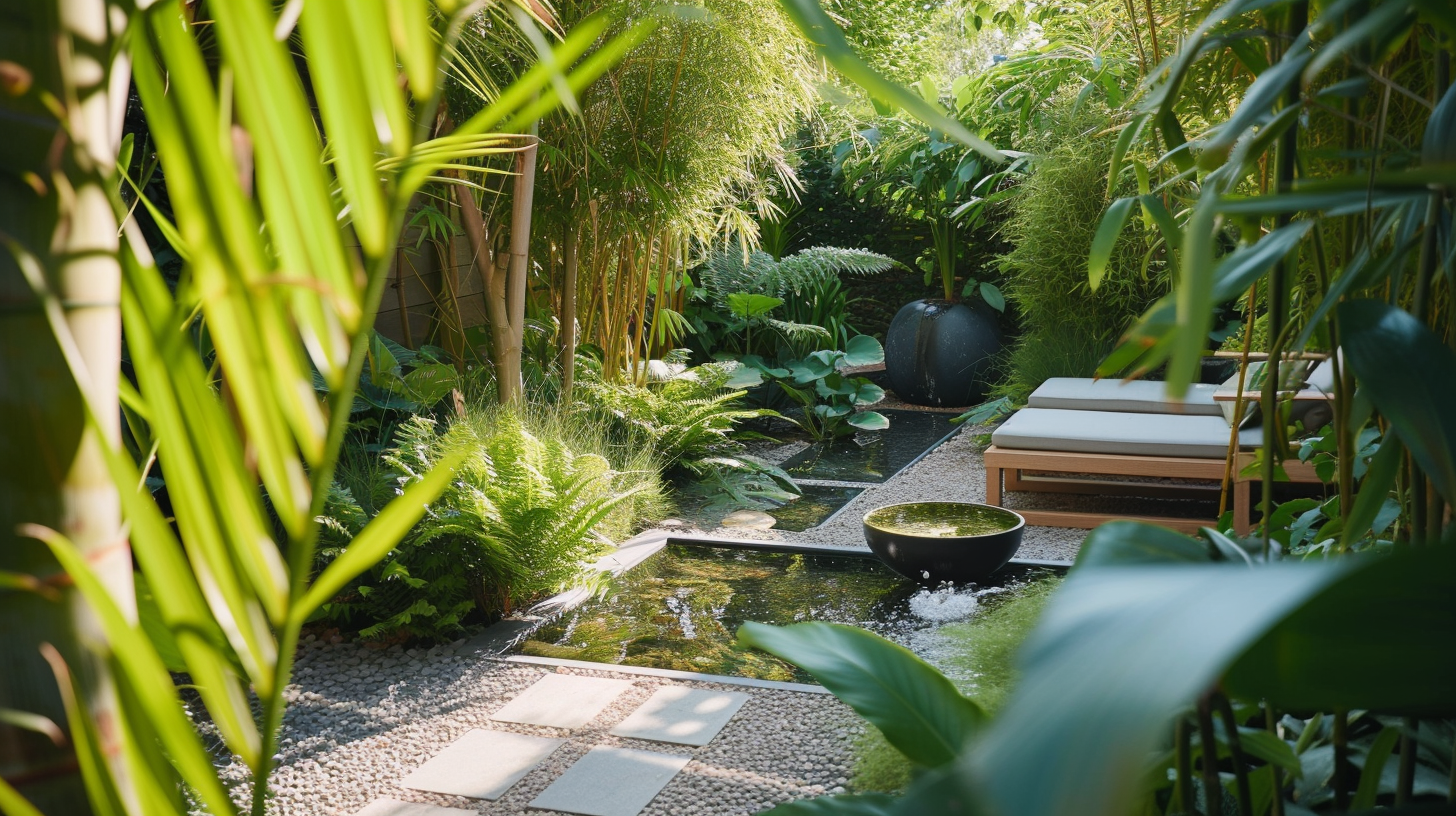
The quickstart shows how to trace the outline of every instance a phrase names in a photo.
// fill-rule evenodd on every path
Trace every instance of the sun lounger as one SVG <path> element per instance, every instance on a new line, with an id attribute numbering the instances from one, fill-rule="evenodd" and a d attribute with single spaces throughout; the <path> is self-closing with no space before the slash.
<path id="1" fill-rule="evenodd" d="M 1225 474 L 1231 431 L 1221 416 L 1034 408 L 1026 408 L 1016 413 L 992 433 L 992 446 L 984 452 L 988 503 L 1000 506 L 1004 490 L 1132 495 L 1146 497 L 1217 498 Z M 1154 516 L 1133 516 L 1074 511 L 1018 510 L 1031 525 L 1088 528 L 1115 518 L 1137 518 L 1191 531 L 1215 520 Z M 1234 520 L 1237 529 L 1249 528 L 1249 482 L 1234 484 Z M 1240 448 L 1256 447 L 1262 440 L 1259 428 L 1240 430 Z M 1158 483 L 1088 477 L 1157 477 Z"/>
<path id="2" fill-rule="evenodd" d="M 1048 379 L 1030 395 L 1027 405 L 1032 408 L 1141 413 L 1222 416 L 1222 408 L 1213 400 L 1217 385 L 1193 384 L 1182 401 L 1170 399 L 1166 394 L 1165 383 L 1157 381 L 1101 379 L 1059 377 Z"/>

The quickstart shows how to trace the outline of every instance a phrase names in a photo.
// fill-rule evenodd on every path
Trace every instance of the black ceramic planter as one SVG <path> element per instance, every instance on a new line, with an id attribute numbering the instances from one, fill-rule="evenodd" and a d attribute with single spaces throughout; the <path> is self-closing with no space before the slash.
<path id="1" fill-rule="evenodd" d="M 1013 511 L 989 505 L 964 502 L 919 502 L 885 506 L 872 511 L 864 517 L 864 530 L 869 549 L 894 571 L 917 582 L 934 585 L 947 581 L 959 584 L 983 582 L 1011 559 L 1019 548 L 1025 525 L 1025 519 Z"/>
<path id="2" fill-rule="evenodd" d="M 885 347 L 886 369 L 891 388 L 900 399 L 913 404 L 937 406 L 968 406 L 984 401 L 987 377 L 993 357 L 1001 348 L 1002 340 L 995 318 L 985 311 L 974 309 L 964 304 L 927 299 L 910 302 L 896 314 L 886 334 Z"/>

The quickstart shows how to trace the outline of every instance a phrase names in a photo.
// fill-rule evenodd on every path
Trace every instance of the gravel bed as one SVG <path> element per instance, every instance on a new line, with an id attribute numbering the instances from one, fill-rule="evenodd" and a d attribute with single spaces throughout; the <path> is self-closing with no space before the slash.
<path id="1" fill-rule="evenodd" d="M 491 721 L 487 718 L 551 669 L 467 654 L 462 641 L 425 650 L 371 649 L 352 643 L 325 643 L 309 636 L 300 647 L 294 684 L 286 691 L 290 703 L 284 723 L 277 769 L 270 782 L 271 813 L 280 816 L 348 816 L 381 797 L 467 809 L 485 814 L 543 813 L 526 805 L 593 746 L 620 746 L 688 756 L 693 759 L 642 813 L 646 816 L 751 814 L 788 800 L 844 791 L 852 762 L 851 747 L 865 727 L 849 709 L 830 695 L 683 681 L 614 672 L 561 668 L 562 673 L 628 679 L 634 686 L 587 726 L 572 730 Z M 569 741 L 495 802 L 426 793 L 400 787 L 400 780 L 468 731 L 478 728 L 565 739 Z M 607 732 L 664 684 L 748 693 L 749 699 L 730 722 L 706 747 L 694 748 L 612 736 Z M 221 770 L 241 804 L 251 790 L 246 768 L 234 759 Z"/>

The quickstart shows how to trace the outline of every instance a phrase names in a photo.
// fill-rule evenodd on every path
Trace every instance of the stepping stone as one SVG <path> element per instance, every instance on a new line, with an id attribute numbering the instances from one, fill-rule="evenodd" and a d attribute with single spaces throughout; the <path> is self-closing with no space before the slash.
<path id="1" fill-rule="evenodd" d="M 418 768 L 400 783 L 404 787 L 423 791 L 490 800 L 498 798 L 566 741 L 497 731 L 477 729 L 468 732 Z"/>
<path id="2" fill-rule="evenodd" d="M 587 753 L 530 803 L 530 807 L 591 816 L 637 816 L 683 767 L 687 765 L 691 757 L 624 748 L 596 747 Z"/>
<path id="3" fill-rule="evenodd" d="M 748 699 L 748 695 L 740 692 L 722 692 L 694 689 L 683 686 L 662 686 L 642 706 L 609 732 L 613 735 L 694 746 L 704 746 L 721 730 Z"/>
<path id="4" fill-rule="evenodd" d="M 632 681 L 552 673 L 546 675 L 501 709 L 491 716 L 491 720 L 569 729 L 581 727 L 595 718 L 621 694 L 632 687 Z"/>
<path id="5" fill-rule="evenodd" d="M 772 516 L 761 511 L 741 510 L 729 514 L 720 521 L 720 525 L 724 527 L 740 527 L 750 529 L 767 530 L 773 527 L 778 521 Z"/>
<path id="6" fill-rule="evenodd" d="M 478 816 L 478 812 L 473 810 L 465 810 L 418 803 L 411 803 L 387 798 L 375 800 L 354 815 L 357 816 Z"/>

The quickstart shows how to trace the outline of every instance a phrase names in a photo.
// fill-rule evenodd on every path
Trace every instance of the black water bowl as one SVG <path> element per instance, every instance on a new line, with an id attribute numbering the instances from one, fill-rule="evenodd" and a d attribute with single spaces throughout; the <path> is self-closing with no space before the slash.
<path id="1" fill-rule="evenodd" d="M 864 531 L 869 548 L 891 569 L 917 582 L 934 585 L 947 581 L 959 584 L 982 582 L 1006 564 L 1019 550 L 1026 520 L 1015 512 L 986 504 L 963 502 L 914 502 L 877 508 L 864 516 Z"/>

